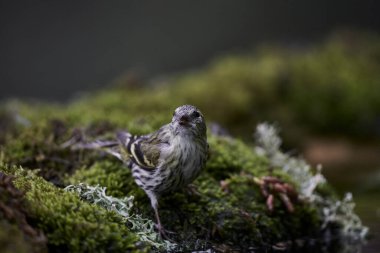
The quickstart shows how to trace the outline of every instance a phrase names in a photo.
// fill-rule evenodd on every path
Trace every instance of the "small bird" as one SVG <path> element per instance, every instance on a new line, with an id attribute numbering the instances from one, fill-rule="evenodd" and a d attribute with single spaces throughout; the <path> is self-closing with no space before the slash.
<path id="1" fill-rule="evenodd" d="M 208 146 L 206 132 L 207 131 L 204 117 L 200 111 L 195 106 L 189 105 L 184 105 L 179 107 L 174 111 L 172 119 L 170 123 L 163 126 L 157 131 L 147 135 L 139 136 L 133 135 L 127 132 L 117 132 L 116 137 L 117 141 L 98 141 L 91 143 L 74 145 L 79 148 L 102 149 L 118 158 L 128 165 L 131 170 L 136 184 L 144 190 L 149 198 L 156 217 L 158 231 L 163 237 L 167 237 L 160 220 L 158 209 L 158 199 L 163 193 L 170 192 L 188 185 L 196 179 L 205 165 L 208 155 Z"/>

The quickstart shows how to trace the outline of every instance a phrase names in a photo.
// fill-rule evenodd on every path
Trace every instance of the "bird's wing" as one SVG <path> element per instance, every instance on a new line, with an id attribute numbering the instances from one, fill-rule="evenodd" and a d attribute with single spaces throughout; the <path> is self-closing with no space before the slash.
<path id="1" fill-rule="evenodd" d="M 157 138 L 157 133 L 152 134 L 147 136 L 136 136 L 126 132 L 120 132 L 117 134 L 117 138 L 121 144 L 122 148 L 126 154 L 131 160 L 142 168 L 147 169 L 156 169 L 160 155 L 160 138 Z"/>

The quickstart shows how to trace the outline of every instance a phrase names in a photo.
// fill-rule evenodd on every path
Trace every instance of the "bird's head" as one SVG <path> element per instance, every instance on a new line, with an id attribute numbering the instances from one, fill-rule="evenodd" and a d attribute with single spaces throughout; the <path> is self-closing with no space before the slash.
<path id="1" fill-rule="evenodd" d="M 175 109 L 171 123 L 172 126 L 175 132 L 177 133 L 186 135 L 191 134 L 202 137 L 206 136 L 206 126 L 203 114 L 195 106 L 189 105 L 184 105 Z"/>

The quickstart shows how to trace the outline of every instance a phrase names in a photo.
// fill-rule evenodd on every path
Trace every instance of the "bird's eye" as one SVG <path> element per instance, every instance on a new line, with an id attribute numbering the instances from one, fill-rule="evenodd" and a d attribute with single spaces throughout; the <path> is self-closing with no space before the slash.
<path id="1" fill-rule="evenodd" d="M 200 116 L 200 113 L 196 111 L 195 110 L 192 114 L 192 116 L 196 118 Z"/>

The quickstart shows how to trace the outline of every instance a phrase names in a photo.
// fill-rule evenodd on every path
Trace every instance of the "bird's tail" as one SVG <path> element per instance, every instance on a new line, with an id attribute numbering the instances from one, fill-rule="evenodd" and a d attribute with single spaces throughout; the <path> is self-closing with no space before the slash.
<path id="1" fill-rule="evenodd" d="M 116 134 L 116 138 L 121 146 L 126 147 L 127 147 L 129 143 L 130 143 L 133 138 L 133 134 L 132 136 L 129 132 L 123 131 L 118 131 Z"/>
<path id="2" fill-rule="evenodd" d="M 114 140 L 97 140 L 89 142 L 85 141 L 82 133 L 78 132 L 74 132 L 72 137 L 67 141 L 59 146 L 63 148 L 69 148 L 72 150 L 83 150 L 81 149 L 97 150 L 105 152 L 116 157 L 121 160 L 123 160 L 122 157 L 120 150 L 120 141 Z"/>

